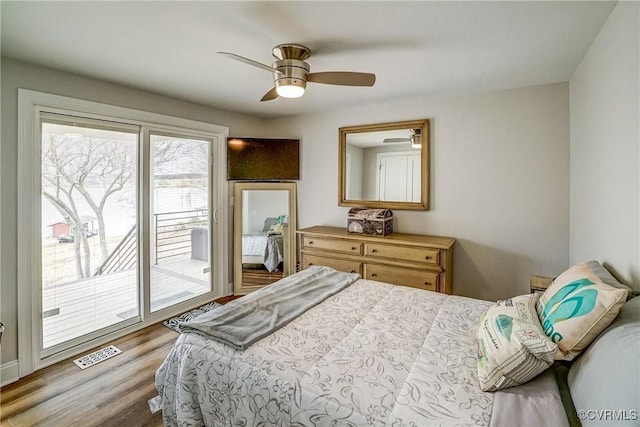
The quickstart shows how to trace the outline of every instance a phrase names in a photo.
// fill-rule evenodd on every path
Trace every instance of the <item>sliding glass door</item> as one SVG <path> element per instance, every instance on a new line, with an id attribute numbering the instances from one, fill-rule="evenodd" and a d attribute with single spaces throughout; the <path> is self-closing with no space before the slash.
<path id="1" fill-rule="evenodd" d="M 142 319 L 147 304 L 147 315 L 212 292 L 210 235 L 212 165 L 211 140 L 155 131 L 147 127 L 45 113 L 41 115 L 41 249 L 42 357 L 53 354 L 98 335 Z M 141 246 L 141 238 L 149 244 Z"/>
<path id="2" fill-rule="evenodd" d="M 43 355 L 58 350 L 60 345 L 107 328 L 139 315 L 138 224 L 138 162 L 139 128 L 135 126 L 121 125 L 94 120 L 44 115 L 42 120 L 41 171 L 41 225 L 42 347 Z"/>
<path id="3" fill-rule="evenodd" d="M 210 196 L 211 168 L 211 141 L 151 133 L 150 138 L 150 149 L 152 161 L 150 183 L 151 190 L 150 199 L 150 257 L 151 261 L 150 308 L 152 312 L 211 291 L 211 264 L 209 231 L 211 204 Z"/>
<path id="4" fill-rule="evenodd" d="M 125 334 L 156 323 L 230 293 L 229 262 L 228 188 L 224 166 L 228 128 L 204 122 L 27 90 L 18 89 L 18 215 L 17 270 L 18 326 L 21 331 L 18 343 L 18 370 L 21 377 L 41 368 L 97 347 Z"/>

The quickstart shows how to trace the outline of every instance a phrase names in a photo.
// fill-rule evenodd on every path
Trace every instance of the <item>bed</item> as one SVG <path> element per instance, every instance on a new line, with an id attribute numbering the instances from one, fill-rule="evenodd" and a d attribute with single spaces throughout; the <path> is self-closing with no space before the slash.
<path id="1" fill-rule="evenodd" d="M 276 234 L 271 234 L 268 232 L 259 232 L 261 233 L 242 234 L 242 264 L 259 264 L 264 265 L 267 270 L 271 272 L 277 269 L 280 263 L 284 261 L 283 238 L 282 233 Z"/>
<path id="2" fill-rule="evenodd" d="M 323 302 L 313 303 L 314 287 L 306 294 L 308 277 L 328 267 L 312 267 L 224 306 L 227 313 L 243 319 L 246 323 L 235 328 L 251 327 L 250 339 L 240 343 L 212 338 L 208 332 L 219 330 L 224 339 L 228 330 L 215 327 L 218 314 L 211 312 L 183 326 L 176 344 L 156 373 L 156 385 L 165 425 L 205 426 L 384 426 L 477 425 L 481 426 L 522 425 L 576 425 L 575 412 L 566 391 L 572 385 L 582 388 L 602 380 L 589 377 L 601 371 L 600 366 L 582 366 L 572 373 L 565 364 L 556 364 L 525 384 L 496 392 L 482 392 L 478 382 L 478 321 L 494 302 L 442 294 L 352 277 L 347 285 L 325 292 Z M 614 332 L 606 346 L 609 353 L 588 358 L 582 365 L 611 364 L 613 358 L 631 354 L 637 369 L 637 344 L 640 340 L 638 321 L 640 304 L 631 300 L 622 310 L 623 328 L 630 326 L 636 342 L 611 354 L 618 318 L 611 326 Z M 306 308 L 299 310 L 274 310 L 291 318 L 261 319 L 252 317 L 288 288 L 305 300 Z M 598 409 L 592 387 L 590 395 L 575 405 L 594 405 L 585 409 Z M 636 389 L 616 393 L 626 399 L 639 397 Z M 636 410 L 637 401 L 619 409 Z M 630 334 L 626 328 L 621 335 L 628 340 Z M 275 324 L 275 331 L 267 330 L 267 324 Z M 286 296 L 284 305 L 295 299 Z"/>

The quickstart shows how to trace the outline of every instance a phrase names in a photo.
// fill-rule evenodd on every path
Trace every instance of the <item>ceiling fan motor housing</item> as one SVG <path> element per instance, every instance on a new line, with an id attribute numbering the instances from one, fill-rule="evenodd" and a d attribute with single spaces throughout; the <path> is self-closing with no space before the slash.
<path id="1" fill-rule="evenodd" d="M 282 86 L 297 86 L 305 89 L 307 82 L 307 75 L 310 70 L 309 64 L 301 60 L 291 59 L 286 59 L 273 62 L 273 67 L 279 72 L 274 72 L 274 80 L 276 88 Z"/>

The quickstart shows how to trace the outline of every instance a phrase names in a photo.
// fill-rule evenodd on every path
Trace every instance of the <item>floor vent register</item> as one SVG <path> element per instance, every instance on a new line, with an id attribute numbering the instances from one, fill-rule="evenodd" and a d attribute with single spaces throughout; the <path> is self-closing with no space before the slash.
<path id="1" fill-rule="evenodd" d="M 85 369 L 119 354 L 123 352 L 113 345 L 109 346 L 91 353 L 73 361 L 80 369 Z"/>

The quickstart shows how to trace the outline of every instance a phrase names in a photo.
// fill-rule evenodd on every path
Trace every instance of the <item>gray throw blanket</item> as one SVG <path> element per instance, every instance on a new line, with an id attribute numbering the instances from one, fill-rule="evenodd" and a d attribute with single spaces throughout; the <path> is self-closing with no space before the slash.
<path id="1" fill-rule="evenodd" d="M 180 332 L 199 331 L 216 340 L 226 344 L 236 349 L 243 350 L 255 342 L 287 324 L 311 308 L 350 285 L 361 277 L 357 274 L 340 272 L 328 267 L 320 266 L 313 266 L 307 269 L 281 280 L 212 311 L 206 313 L 193 320 L 179 325 Z"/>

